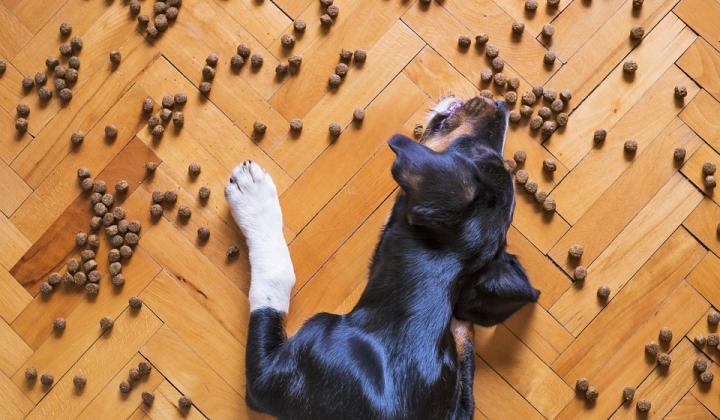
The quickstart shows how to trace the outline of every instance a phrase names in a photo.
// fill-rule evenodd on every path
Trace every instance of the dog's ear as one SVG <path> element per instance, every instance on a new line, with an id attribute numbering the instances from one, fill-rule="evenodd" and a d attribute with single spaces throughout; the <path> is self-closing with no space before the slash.
<path id="1" fill-rule="evenodd" d="M 431 157 L 434 152 L 425 146 L 416 142 L 404 135 L 396 134 L 388 142 L 390 147 L 397 156 L 392 166 L 391 171 L 393 177 L 401 188 L 407 193 L 411 193 L 418 190 L 421 180 L 421 176 L 420 169 L 427 160 Z"/>
<path id="2" fill-rule="evenodd" d="M 487 327 L 495 325 L 505 320 L 527 303 L 536 302 L 541 292 L 531 286 L 528 278 L 518 259 L 513 255 L 504 252 L 498 257 L 489 263 L 474 280 L 470 280 L 464 285 L 455 308 L 455 316 L 459 319 L 469 321 Z"/>

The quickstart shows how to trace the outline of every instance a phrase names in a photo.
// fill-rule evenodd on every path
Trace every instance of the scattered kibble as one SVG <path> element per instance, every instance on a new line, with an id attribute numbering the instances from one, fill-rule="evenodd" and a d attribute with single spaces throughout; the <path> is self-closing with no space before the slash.
<path id="1" fill-rule="evenodd" d="M 623 72 L 627 74 L 633 74 L 637 71 L 638 67 L 638 65 L 635 61 L 631 60 L 628 60 L 624 62 L 623 67 Z"/>
<path id="2" fill-rule="evenodd" d="M 587 276 L 587 269 L 583 266 L 579 266 L 575 268 L 573 275 L 574 280 L 577 281 L 584 281 Z"/>
<path id="3" fill-rule="evenodd" d="M 530 194 L 534 195 L 537 191 L 538 189 L 538 185 L 536 181 L 532 180 L 528 180 L 524 185 L 525 190 Z"/>
<path id="4" fill-rule="evenodd" d="M 684 148 L 678 147 L 680 148 L 676 148 L 673 155 L 673 159 L 677 162 L 681 163 L 684 162 L 686 155 L 686 151 Z"/>
<path id="5" fill-rule="evenodd" d="M 663 327 L 660 329 L 659 336 L 659 341 L 664 344 L 667 345 L 672 341 L 673 334 L 671 329 L 667 327 Z"/>
<path id="6" fill-rule="evenodd" d="M 512 33 L 517 36 L 521 35 L 524 31 L 525 26 L 523 22 L 514 21 L 512 25 Z"/>
<path id="7" fill-rule="evenodd" d="M 151 406 L 153 404 L 155 397 L 152 393 L 146 391 L 142 393 L 142 399 L 143 403 L 147 406 Z"/>
<path id="8" fill-rule="evenodd" d="M 634 398 L 635 393 L 635 389 L 631 387 L 625 387 L 623 390 L 623 401 L 627 402 L 631 402 Z"/>
<path id="9" fill-rule="evenodd" d="M 129 298 L 128 303 L 129 307 L 134 310 L 138 310 L 142 307 L 142 303 L 143 303 L 142 299 L 136 296 L 134 296 Z"/>
<path id="10" fill-rule="evenodd" d="M 120 51 L 116 50 L 114 50 L 109 53 L 109 58 L 112 65 L 116 67 L 120 64 L 122 58 L 121 55 Z"/>
<path id="11" fill-rule="evenodd" d="M 28 382 L 36 381 L 37 377 L 37 370 L 33 367 L 27 367 L 25 371 L 25 377 Z"/>
<path id="12" fill-rule="evenodd" d="M 334 73 L 329 76 L 328 83 L 329 87 L 332 89 L 339 87 L 342 82 L 342 78 L 338 75 Z"/>
<path id="13" fill-rule="evenodd" d="M 46 387 L 48 387 L 52 385 L 54 381 L 54 379 L 53 375 L 46 373 L 42 374 L 40 380 L 42 384 Z"/>
<path id="14" fill-rule="evenodd" d="M 549 158 L 543 160 L 543 170 L 549 173 L 552 173 L 556 171 L 557 167 L 557 165 L 554 159 L 549 159 Z"/>
<path id="15" fill-rule="evenodd" d="M 101 318 L 100 323 L 100 325 L 102 332 L 106 332 L 112 329 L 114 322 L 112 318 L 106 316 L 106 317 Z"/>
<path id="16" fill-rule="evenodd" d="M 717 347 L 720 342 L 720 337 L 719 335 L 715 333 L 710 333 L 712 334 L 708 334 L 706 342 L 708 346 L 712 348 Z"/>
<path id="17" fill-rule="evenodd" d="M 192 401 L 189 397 L 185 396 L 181 396 L 178 401 L 178 405 L 181 410 L 189 410 L 189 409 L 192 405 Z"/>
<path id="18" fill-rule="evenodd" d="M 180 205 L 178 209 L 178 217 L 182 219 L 186 219 L 190 218 L 192 214 L 192 210 L 186 205 Z"/>
<path id="19" fill-rule="evenodd" d="M 578 392 L 584 393 L 588 390 L 589 386 L 589 382 L 587 378 L 581 378 L 576 380 L 576 382 L 575 387 Z"/>
<path id="20" fill-rule="evenodd" d="M 667 353 L 662 352 L 664 353 L 659 353 L 657 357 L 657 364 L 662 367 L 666 368 L 670 366 L 672 359 L 671 361 L 671 356 Z"/>
<path id="21" fill-rule="evenodd" d="M 482 82 L 485 83 L 489 83 L 493 78 L 493 73 L 491 69 L 487 68 L 481 71 L 480 77 Z"/>
<path id="22" fill-rule="evenodd" d="M 99 287 L 97 283 L 95 282 L 90 282 L 85 285 L 85 289 L 86 295 L 91 296 L 89 297 L 97 296 L 99 292 Z"/>
<path id="23" fill-rule="evenodd" d="M 542 205 L 543 206 L 543 210 L 547 213 L 552 213 L 556 211 L 557 206 L 556 202 L 553 198 L 547 197 L 544 201 Z"/>
<path id="24" fill-rule="evenodd" d="M 682 85 L 676 85 L 674 89 L 674 94 L 676 98 L 681 99 L 685 98 L 687 95 L 687 90 L 686 86 Z"/>
<path id="25" fill-rule="evenodd" d="M 71 134 L 71 139 L 70 137 L 71 143 L 72 145 L 77 146 L 83 143 L 84 139 L 84 134 L 82 131 L 78 131 Z"/>
<path id="26" fill-rule="evenodd" d="M 607 136 L 607 132 L 605 129 L 599 128 L 601 129 L 596 129 L 593 136 L 593 140 L 595 145 L 599 145 L 603 143 L 605 140 Z"/>
<path id="27" fill-rule="evenodd" d="M 254 69 L 259 69 L 263 64 L 263 57 L 260 53 L 256 53 L 252 55 L 250 59 L 251 65 Z"/>
<path id="28" fill-rule="evenodd" d="M 213 67 L 207 65 L 203 67 L 202 72 L 203 79 L 206 81 L 210 81 L 214 80 L 216 71 Z"/>
<path id="29" fill-rule="evenodd" d="M 206 81 L 202 82 L 201 82 L 199 86 L 199 90 L 202 94 L 207 96 L 210 92 L 212 87 L 212 84 Z"/>
<path id="30" fill-rule="evenodd" d="M 557 113 L 556 119 L 557 125 L 561 127 L 563 127 L 567 125 L 569 118 L 569 114 L 565 113 L 566 112 L 562 112 L 558 114 Z"/>
<path id="31" fill-rule="evenodd" d="M 257 121 L 253 124 L 253 136 L 257 138 L 263 137 L 267 129 L 267 127 L 264 123 Z"/>
<path id="32" fill-rule="evenodd" d="M 66 326 L 66 320 L 61 317 L 57 317 L 53 322 L 53 330 L 59 333 L 65 330 Z"/>
<path id="33" fill-rule="evenodd" d="M 16 129 L 19 134 L 22 134 L 26 132 L 28 127 L 28 120 L 24 118 L 21 117 L 16 120 L 16 124 L 15 125 Z"/>
<path id="34" fill-rule="evenodd" d="M 328 130 L 331 137 L 335 138 L 339 137 L 342 132 L 342 127 L 336 122 L 332 122 L 329 126 Z"/>
<path id="35" fill-rule="evenodd" d="M 702 167 L 702 171 L 703 175 L 714 175 L 717 169 L 715 164 L 711 162 L 704 162 Z"/>
<path id="36" fill-rule="evenodd" d="M 131 388 L 131 386 L 129 382 L 125 380 L 122 380 L 119 385 L 119 389 L 121 393 L 126 394 L 130 392 Z"/>
<path id="37" fill-rule="evenodd" d="M 359 65 L 364 64 L 367 58 L 367 53 L 365 50 L 361 49 L 356 49 L 353 56 L 354 58 L 354 63 Z"/>
<path id="38" fill-rule="evenodd" d="M 556 60 L 556 55 L 553 51 L 549 50 L 544 54 L 543 60 L 544 64 L 548 65 L 546 66 L 553 66 Z"/>
<path id="39" fill-rule="evenodd" d="M 40 287 L 40 293 L 41 295 L 46 297 L 50 295 L 51 294 L 53 290 L 53 286 L 46 282 L 43 282 Z"/>
<path id="40" fill-rule="evenodd" d="M 211 191 L 207 186 L 203 186 L 198 190 L 198 195 L 201 201 L 207 201 L 211 193 Z"/>
<path id="41" fill-rule="evenodd" d="M 638 26 L 637 27 L 633 27 L 630 32 L 630 38 L 634 41 L 638 41 L 642 39 L 645 33 L 644 27 Z"/>
<path id="42" fill-rule="evenodd" d="M 306 23 L 303 19 L 296 19 L 293 24 L 294 29 L 296 32 L 301 33 L 305 32 L 307 24 Z"/>
<path id="43" fill-rule="evenodd" d="M 41 101 L 47 101 L 51 99 L 53 94 L 51 90 L 47 87 L 43 86 L 38 89 L 38 96 Z"/>
<path id="44" fill-rule="evenodd" d="M 537 190 L 534 195 L 535 199 L 539 204 L 543 204 L 547 198 L 547 192 L 541 190 Z"/>
<path id="45" fill-rule="evenodd" d="M 517 110 L 513 110 L 509 112 L 508 117 L 509 121 L 512 123 L 517 123 L 521 120 L 522 116 L 521 116 L 520 112 L 516 111 Z M 511 93 L 513 92 L 508 92 Z"/>
<path id="46" fill-rule="evenodd" d="M 189 164 L 188 168 L 188 172 L 191 177 L 197 177 L 201 172 L 201 167 L 197 162 L 193 162 Z"/>
<path id="47" fill-rule="evenodd" d="M 637 152 L 638 146 L 638 142 L 633 139 L 628 139 L 624 144 L 624 151 L 629 154 L 634 154 Z"/>
<path id="48" fill-rule="evenodd" d="M 704 335 L 700 334 L 698 335 L 696 335 L 693 340 L 695 344 L 699 347 L 703 347 L 706 343 L 706 338 Z"/>
<path id="49" fill-rule="evenodd" d="M 86 377 L 82 374 L 76 374 L 73 379 L 73 383 L 75 388 L 78 392 L 82 391 L 86 385 L 87 381 Z"/>
<path id="50" fill-rule="evenodd" d="M 568 253 L 570 257 L 576 259 L 580 259 L 582 256 L 584 252 L 584 248 L 580 245 L 578 244 L 574 244 L 576 245 L 573 245 L 569 248 Z"/>
<path id="51" fill-rule="evenodd" d="M 709 370 L 705 370 L 707 371 L 702 372 L 699 376 L 700 381 L 705 384 L 708 384 L 712 382 L 714 377 L 713 373 Z"/>
<path id="52" fill-rule="evenodd" d="M 713 310 L 708 314 L 707 319 L 707 321 L 710 326 L 717 326 L 720 322 L 720 313 L 714 310 Z"/>
<path id="53" fill-rule="evenodd" d="M 59 27 L 59 31 L 62 36 L 69 36 L 72 30 L 72 26 L 70 23 L 66 22 L 62 22 Z"/>
<path id="54" fill-rule="evenodd" d="M 606 285 L 601 285 L 597 290 L 597 297 L 602 300 L 607 300 L 611 292 L 610 288 Z"/>
<path id="55" fill-rule="evenodd" d="M 543 25 L 541 32 L 542 36 L 545 38 L 551 38 L 554 34 L 555 29 L 554 29 L 553 25 L 552 25 L 548 23 L 548 24 Z"/>
<path id="56" fill-rule="evenodd" d="M 715 176 L 711 175 L 709 175 L 704 178 L 704 183 L 707 188 L 712 189 L 716 187 L 716 180 Z"/>
<path id="57" fill-rule="evenodd" d="M 232 245 L 227 249 L 226 254 L 227 259 L 234 259 L 238 257 L 240 253 L 239 249 L 236 245 Z"/>
<path id="58" fill-rule="evenodd" d="M 365 110 L 362 108 L 356 108 L 353 112 L 353 120 L 357 122 L 361 122 L 364 120 L 365 116 Z"/>
<path id="59" fill-rule="evenodd" d="M 208 228 L 204 226 L 202 226 L 198 228 L 197 233 L 198 239 L 202 242 L 204 242 L 208 240 L 210 235 L 210 232 Z"/>
<path id="60" fill-rule="evenodd" d="M 599 392 L 597 388 L 593 386 L 589 386 L 586 392 L 585 391 L 585 396 L 586 400 L 591 402 L 596 400 L 599 396 Z"/>
<path id="61" fill-rule="evenodd" d="M 526 0 L 525 3 L 525 9 L 528 11 L 532 12 L 536 11 L 538 7 L 538 3 L 537 0 Z"/>
<path id="62" fill-rule="evenodd" d="M 638 411 L 643 413 L 648 412 L 651 408 L 651 403 L 650 401 L 646 399 L 642 399 L 637 402 L 636 406 Z"/>
<path id="63" fill-rule="evenodd" d="M 462 49 L 467 49 L 471 45 L 471 41 L 470 37 L 463 35 L 462 35 L 458 37 L 458 46 Z"/>
<path id="64" fill-rule="evenodd" d="M 633 7 L 634 9 L 638 9 L 642 7 L 644 0 L 633 0 Z"/>
<path id="65" fill-rule="evenodd" d="M 499 55 L 499 49 L 496 45 L 492 44 L 487 44 L 485 47 L 485 53 L 488 58 L 493 59 Z"/>
<path id="66" fill-rule="evenodd" d="M 147 376 L 151 372 L 152 368 L 149 362 L 148 362 L 144 360 L 138 364 L 138 368 L 140 372 L 143 377 Z"/>
<path id="67" fill-rule="evenodd" d="M 335 70 L 335 74 L 343 78 L 346 76 L 349 69 L 347 64 L 341 62 L 337 64 Z"/>
<path id="68" fill-rule="evenodd" d="M 699 373 L 706 371 L 709 366 L 709 362 L 706 359 L 702 358 L 698 358 L 694 363 L 694 369 Z"/>
<path id="69" fill-rule="evenodd" d="M 552 112 L 550 108 L 543 106 L 538 110 L 538 114 L 544 121 L 549 120 L 552 116 Z"/>
<path id="70" fill-rule="evenodd" d="M 518 184 L 523 185 L 528 182 L 529 176 L 529 175 L 527 171 L 520 169 L 522 170 L 518 170 L 515 174 L 515 179 Z"/>

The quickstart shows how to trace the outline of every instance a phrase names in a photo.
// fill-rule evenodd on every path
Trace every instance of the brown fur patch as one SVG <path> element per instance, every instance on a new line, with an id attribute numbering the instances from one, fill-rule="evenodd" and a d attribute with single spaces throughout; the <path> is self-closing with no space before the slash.
<path id="1" fill-rule="evenodd" d="M 484 118 L 491 118 L 497 110 L 495 103 L 487 98 L 481 97 L 475 97 L 466 102 L 458 112 L 448 118 L 445 123 L 446 128 L 441 131 L 423 139 L 423 144 L 434 151 L 438 152 L 442 152 L 448 149 L 454 140 L 461 136 L 472 133 L 477 122 Z"/>
<path id="2" fill-rule="evenodd" d="M 464 359 L 466 348 L 466 344 L 469 340 L 471 343 L 474 338 L 474 331 L 473 326 L 470 322 L 462 321 L 452 318 L 451 323 L 451 330 L 454 339 L 459 360 Z"/>

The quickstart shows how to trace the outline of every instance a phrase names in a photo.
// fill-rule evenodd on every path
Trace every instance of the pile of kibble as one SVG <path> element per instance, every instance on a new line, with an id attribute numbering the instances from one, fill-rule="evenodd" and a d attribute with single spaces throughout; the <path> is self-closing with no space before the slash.
<path id="1" fill-rule="evenodd" d="M 148 116 L 148 128 L 151 132 L 154 140 L 159 142 L 163 137 L 167 126 L 171 120 L 175 131 L 179 131 L 183 128 L 185 120 L 182 109 L 187 101 L 187 94 L 180 92 L 173 95 L 167 95 L 163 96 L 160 109 L 157 115 L 152 115 L 155 107 L 154 100 L 149 96 L 143 101 L 142 108 L 143 115 Z"/>

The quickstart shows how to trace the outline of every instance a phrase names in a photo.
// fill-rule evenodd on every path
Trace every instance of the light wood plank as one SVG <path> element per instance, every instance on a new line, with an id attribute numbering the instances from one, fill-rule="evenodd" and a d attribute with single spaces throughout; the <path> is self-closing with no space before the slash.
<path id="1" fill-rule="evenodd" d="M 693 100 L 688 104 L 680 115 L 680 118 L 698 134 L 706 142 L 717 151 L 720 151 L 720 125 L 714 117 L 720 110 L 720 102 L 711 97 L 705 90 L 701 90 Z"/>

